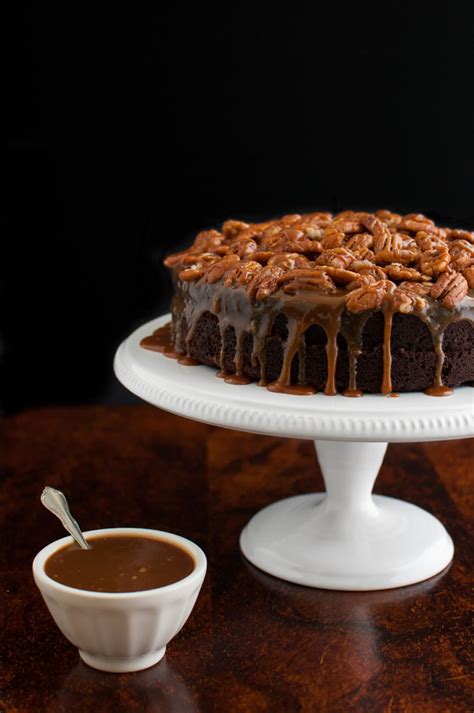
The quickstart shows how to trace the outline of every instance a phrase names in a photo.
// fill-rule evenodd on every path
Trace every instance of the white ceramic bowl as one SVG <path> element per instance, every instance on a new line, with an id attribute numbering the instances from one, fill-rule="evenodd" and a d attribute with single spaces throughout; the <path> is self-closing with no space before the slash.
<path id="1" fill-rule="evenodd" d="M 126 672 L 142 670 L 155 664 L 164 656 L 167 644 L 180 630 L 190 615 L 205 577 L 207 562 L 204 552 L 190 540 L 164 531 L 138 528 L 110 528 L 85 532 L 85 536 L 126 535 L 156 537 L 181 547 L 193 557 L 195 564 L 193 571 L 186 577 L 172 584 L 154 589 L 135 592 L 116 593 L 96 592 L 78 589 L 64 585 L 50 578 L 45 572 L 45 563 L 50 556 L 65 545 L 72 543 L 72 537 L 62 538 L 48 545 L 37 554 L 33 562 L 33 577 L 55 622 L 69 641 L 78 647 L 81 658 L 89 665 L 100 670 L 111 672 Z"/>

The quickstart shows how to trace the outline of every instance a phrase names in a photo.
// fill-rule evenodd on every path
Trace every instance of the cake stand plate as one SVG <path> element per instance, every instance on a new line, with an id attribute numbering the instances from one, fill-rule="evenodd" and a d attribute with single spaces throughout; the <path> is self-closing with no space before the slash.
<path id="1" fill-rule="evenodd" d="M 240 546 L 245 556 L 263 571 L 286 580 L 314 587 L 343 590 L 373 590 L 409 585 L 431 577 L 445 568 L 453 557 L 453 543 L 443 525 L 432 515 L 412 504 L 391 498 L 371 494 L 388 442 L 413 442 L 470 437 L 474 434 L 474 389 L 467 387 L 457 388 L 451 397 L 435 398 L 419 393 L 403 394 L 396 398 L 370 394 L 358 399 L 319 394 L 305 397 L 273 393 L 254 384 L 236 387 L 216 378 L 215 370 L 204 366 L 186 367 L 158 353 L 142 349 L 139 345 L 141 339 L 170 320 L 168 314 L 139 328 L 123 342 L 116 353 L 114 365 L 116 376 L 128 389 L 151 404 L 185 417 L 219 426 L 257 433 L 314 440 L 327 492 L 292 497 L 275 503 L 256 513 L 241 533 Z"/>

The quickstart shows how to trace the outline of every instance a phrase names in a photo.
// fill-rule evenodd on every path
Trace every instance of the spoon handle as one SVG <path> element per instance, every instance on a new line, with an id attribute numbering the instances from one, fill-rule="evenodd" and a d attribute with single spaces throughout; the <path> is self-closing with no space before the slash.
<path id="1" fill-rule="evenodd" d="M 65 528 L 79 545 L 84 549 L 91 549 L 91 545 L 85 540 L 81 532 L 78 524 L 71 514 L 69 508 L 66 498 L 62 492 L 52 487 L 46 486 L 41 495 L 41 502 L 46 508 L 59 518 Z"/>

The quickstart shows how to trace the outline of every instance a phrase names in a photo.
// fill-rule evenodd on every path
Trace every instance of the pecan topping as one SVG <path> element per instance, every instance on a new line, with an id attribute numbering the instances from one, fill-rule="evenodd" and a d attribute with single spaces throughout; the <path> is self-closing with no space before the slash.
<path id="1" fill-rule="evenodd" d="M 331 225 L 323 231 L 323 235 L 321 239 L 321 244 L 324 249 L 329 249 L 336 248 L 342 246 L 344 242 L 345 236 L 344 232 Z"/>
<path id="2" fill-rule="evenodd" d="M 236 237 L 241 231 L 250 227 L 249 224 L 242 221 L 234 220 L 231 219 L 224 222 L 222 226 L 222 232 L 226 238 L 232 237 Z"/>
<path id="3" fill-rule="evenodd" d="M 421 296 L 425 296 L 429 295 L 431 288 L 431 284 L 425 284 L 410 282 L 401 282 L 399 287 Z"/>
<path id="4" fill-rule="evenodd" d="M 374 259 L 377 264 L 399 263 L 408 264 L 415 262 L 419 254 L 417 250 L 400 248 L 394 251 L 390 250 L 384 250 L 377 254 L 376 254 Z"/>
<path id="5" fill-rule="evenodd" d="M 377 210 L 375 214 L 377 218 L 381 220 L 389 226 L 394 228 L 398 226 L 402 220 L 402 216 L 396 213 L 393 213 L 387 210 Z"/>
<path id="6" fill-rule="evenodd" d="M 463 276 L 466 280 L 470 289 L 474 289 L 474 267 L 468 267 L 463 270 L 462 273 Z"/>
<path id="7" fill-rule="evenodd" d="M 281 267 L 275 266 L 266 266 L 254 275 L 247 288 L 247 292 L 251 300 L 256 300 L 261 301 L 278 290 L 279 288 L 279 279 L 283 276 L 284 271 Z"/>
<path id="8" fill-rule="evenodd" d="M 242 261 L 235 267 L 227 272 L 223 283 L 225 287 L 234 287 L 245 286 L 252 280 L 256 273 L 263 269 L 262 268 L 261 264 L 255 261 L 249 260 L 247 261 Z"/>
<path id="9" fill-rule="evenodd" d="M 435 245 L 421 253 L 420 266 L 421 271 L 426 275 L 436 276 L 447 270 L 451 259 L 447 248 L 444 244 Z"/>
<path id="10" fill-rule="evenodd" d="M 383 269 L 375 265 L 371 261 L 363 259 L 365 260 L 356 260 L 350 264 L 350 270 L 355 272 L 361 275 L 369 275 L 374 278 L 374 281 L 382 280 L 386 279 L 386 275 Z"/>
<path id="11" fill-rule="evenodd" d="M 319 240 L 322 236 L 325 228 L 331 221 L 332 217 L 330 213 L 323 213 L 317 212 L 303 215 L 299 221 L 293 224 L 293 227 L 297 228 L 303 231 L 307 237 L 313 240 Z"/>
<path id="12" fill-rule="evenodd" d="M 431 287 L 430 296 L 435 299 L 441 300 L 444 307 L 448 309 L 453 309 L 458 303 L 462 301 L 467 294 L 468 290 L 468 284 L 465 278 L 462 274 L 451 271 L 441 274 L 436 283 Z"/>
<path id="13" fill-rule="evenodd" d="M 272 251 L 268 250 L 265 251 L 259 250 L 251 254 L 251 259 L 260 263 L 264 265 L 268 263 L 268 261 L 276 254 Z"/>
<path id="14" fill-rule="evenodd" d="M 357 313 L 372 309 L 377 309 L 381 307 L 386 295 L 391 293 L 395 288 L 395 284 L 388 280 L 381 280 L 359 288 L 349 293 L 346 299 L 346 306 L 349 311 Z"/>
<path id="15" fill-rule="evenodd" d="M 296 228 L 288 227 L 273 234 L 264 236 L 261 242 L 261 247 L 265 250 L 270 250 L 276 252 L 294 252 L 303 253 L 311 249 L 312 241 L 306 237 L 304 232 Z"/>
<path id="16" fill-rule="evenodd" d="M 208 268 L 205 275 L 205 282 L 211 284 L 216 282 L 222 278 L 228 270 L 232 269 L 241 261 L 237 254 L 231 254 L 222 258 L 219 262 L 215 263 Z"/>
<path id="17" fill-rule="evenodd" d="M 355 290 L 366 285 L 372 284 L 376 282 L 376 278 L 369 274 L 358 274 L 356 278 L 355 278 L 350 282 L 346 285 L 346 289 L 349 291 Z"/>
<path id="18" fill-rule="evenodd" d="M 385 268 L 385 272 L 390 279 L 398 281 L 399 280 L 413 281 L 417 282 L 422 280 L 423 278 L 422 274 L 417 270 L 413 268 L 408 267 L 398 263 L 393 263 Z"/>
<path id="19" fill-rule="evenodd" d="M 433 221 L 421 214 L 410 214 L 403 217 L 398 226 L 399 230 L 408 230 L 414 232 L 421 231 L 432 232 L 436 232 L 436 227 L 433 222 Z"/>
<path id="20" fill-rule="evenodd" d="M 186 281 L 196 281 L 202 277 L 212 265 L 220 261 L 219 256 L 211 253 L 203 253 L 201 254 L 189 254 L 181 260 L 181 264 L 186 265 L 185 269 L 179 272 L 179 279 Z"/>
<path id="21" fill-rule="evenodd" d="M 391 233 L 387 225 L 383 222 L 374 216 L 368 216 L 362 220 L 363 225 L 366 227 L 373 236 L 373 248 L 376 255 L 384 250 L 394 251 L 398 246 L 399 241 L 396 232 L 395 234 Z"/>
<path id="22" fill-rule="evenodd" d="M 340 283 L 344 285 L 348 284 L 354 280 L 358 278 L 358 273 L 351 270 L 329 266 L 325 267 L 317 268 L 323 271 L 333 279 L 336 283 Z"/>
<path id="23" fill-rule="evenodd" d="M 291 293 L 299 289 L 312 289 L 325 292 L 346 289 L 348 309 L 362 311 L 383 302 L 385 296 L 399 284 L 394 299 L 395 308 L 401 311 L 417 311 L 428 292 L 451 310 L 462 298 L 467 285 L 474 289 L 474 233 L 466 230 L 438 227 L 433 221 L 421 214 L 400 215 L 386 210 L 379 210 L 374 213 L 359 211 L 343 211 L 334 216 L 326 212 L 286 215 L 280 218 L 258 223 L 230 220 L 223 223 L 221 230 L 206 230 L 199 233 L 191 247 L 167 257 L 165 263 L 184 281 L 216 282 L 222 279 L 228 288 L 246 287 L 252 299 L 261 300 L 281 288 Z"/>
<path id="24" fill-rule="evenodd" d="M 463 239 L 459 239 L 452 242 L 449 247 L 449 252 L 452 264 L 455 269 L 460 271 L 474 264 L 474 245 Z"/>
<path id="25" fill-rule="evenodd" d="M 196 237 L 194 244 L 194 248 L 198 249 L 201 252 L 209 252 L 213 250 L 213 248 L 220 246 L 224 240 L 224 236 L 216 230 L 209 230 L 205 231 L 201 231 Z"/>
<path id="26" fill-rule="evenodd" d="M 237 254 L 239 258 L 243 258 L 249 256 L 257 251 L 257 245 L 256 241 L 251 238 L 246 238 L 244 239 L 236 239 L 231 242 L 228 247 L 229 252 Z"/>
<path id="27" fill-rule="evenodd" d="M 270 265 L 275 265 L 281 267 L 286 271 L 295 269 L 296 268 L 306 268 L 310 267 L 310 261 L 305 256 L 298 253 L 281 253 L 272 256 L 267 263 Z"/>
<path id="28" fill-rule="evenodd" d="M 464 230 L 460 229 L 447 229 L 447 237 L 453 240 L 460 239 L 466 240 L 468 242 L 474 244 L 474 232 Z"/>
<path id="29" fill-rule="evenodd" d="M 308 269 L 296 269 L 288 272 L 280 279 L 280 283 L 283 284 L 283 289 L 285 293 L 294 294 L 303 289 L 312 289 L 316 287 L 324 292 L 331 292 L 335 290 L 335 286 L 331 278 L 324 270 Z"/>
<path id="30" fill-rule="evenodd" d="M 365 248 L 369 249 L 373 247 L 374 239 L 372 234 L 368 233 L 361 233 L 352 236 L 346 243 L 345 246 L 348 250 L 357 251 Z"/>
<path id="31" fill-rule="evenodd" d="M 419 286 L 411 283 L 403 283 L 397 287 L 392 296 L 392 305 L 394 310 L 405 314 L 417 311 L 422 311 L 426 304 L 426 300 L 419 294 L 417 290 L 411 288 Z"/>
<path id="32" fill-rule="evenodd" d="M 352 252 L 344 248 L 334 248 L 332 249 L 324 250 L 315 262 L 316 265 L 329 266 L 344 269 L 348 267 L 354 260 L 354 256 Z"/>

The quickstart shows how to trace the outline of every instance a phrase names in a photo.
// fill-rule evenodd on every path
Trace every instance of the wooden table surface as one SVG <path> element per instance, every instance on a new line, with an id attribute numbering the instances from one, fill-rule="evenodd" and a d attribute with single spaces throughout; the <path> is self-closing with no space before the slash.
<path id="1" fill-rule="evenodd" d="M 21 413 L 4 419 L 1 438 L 0 521 L 1 525 L 0 712 L 40 712 L 221 711 L 228 713 L 370 711 L 449 713 L 473 711 L 474 699 L 469 656 L 469 615 L 470 531 L 473 494 L 468 482 L 473 469 L 473 441 L 390 446 L 375 491 L 408 500 L 433 512 L 446 525 L 456 544 L 455 560 L 449 570 L 424 583 L 400 589 L 366 593 L 330 592 L 289 584 L 260 572 L 244 560 L 238 549 L 238 533 L 256 510 L 281 497 L 323 489 L 312 442 L 257 436 L 205 426 L 144 406 L 52 408 Z M 183 630 L 169 645 L 165 660 L 145 672 L 119 675 L 99 673 L 80 661 L 76 649 L 60 634 L 45 607 L 31 577 L 31 562 L 38 549 L 64 534 L 59 522 L 41 507 L 39 497 L 45 483 L 64 490 L 82 527 L 141 526 L 175 531 L 199 543 L 209 557 L 209 571 L 195 609 Z"/>

